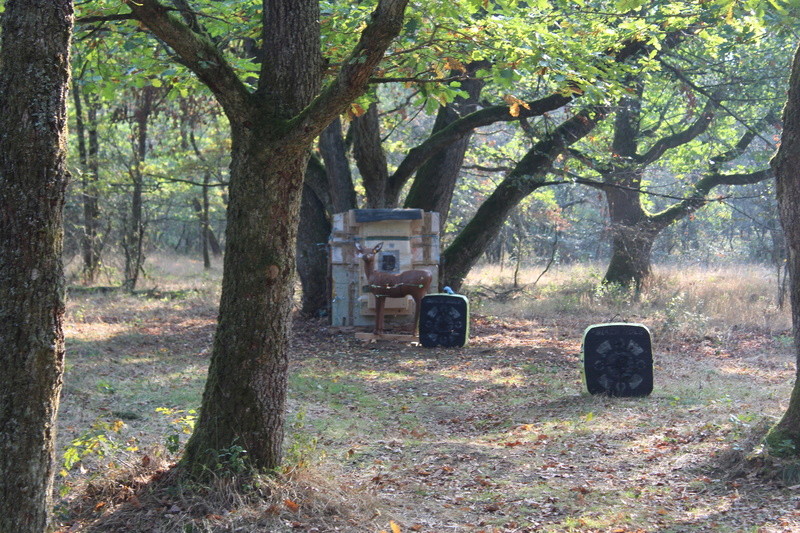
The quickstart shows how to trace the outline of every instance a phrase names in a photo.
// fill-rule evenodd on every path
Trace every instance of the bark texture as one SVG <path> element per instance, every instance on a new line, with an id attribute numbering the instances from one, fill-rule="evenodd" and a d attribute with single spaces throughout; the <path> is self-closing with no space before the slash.
<path id="1" fill-rule="evenodd" d="M 232 160 L 224 271 L 218 323 L 208 377 L 198 420 L 185 452 L 184 462 L 194 470 L 223 466 L 238 446 L 256 467 L 274 468 L 280 465 L 288 362 L 287 352 L 295 263 L 295 242 L 302 182 L 291 178 L 304 175 L 308 147 L 295 147 L 293 155 L 285 146 L 279 154 L 263 151 L 257 138 L 248 132 L 234 132 L 236 148 Z M 288 221 L 278 226 L 275 220 Z"/>
<path id="2" fill-rule="evenodd" d="M 787 101 L 783 114 L 783 130 L 779 149 L 771 163 L 777 182 L 777 196 L 781 218 L 788 249 L 788 261 L 790 276 L 790 296 L 796 357 L 800 363 L 800 47 L 795 55 L 789 85 Z M 788 407 L 780 421 L 769 433 L 767 441 L 773 453 L 787 453 L 800 454 L 800 379 L 796 379 Z"/>
<path id="3" fill-rule="evenodd" d="M 67 90 L 69 79 L 69 49 L 74 7 L 70 0 L 7 0 L 5 5 L 0 46 L 0 102 L 4 103 L 0 117 L 0 347 L 0 525 L 1 533 L 38 533 L 46 530 L 49 524 L 54 466 L 55 425 L 63 372 L 64 346 L 62 326 L 64 311 L 64 286 L 61 256 L 63 235 L 62 212 L 67 176 L 65 163 Z"/>

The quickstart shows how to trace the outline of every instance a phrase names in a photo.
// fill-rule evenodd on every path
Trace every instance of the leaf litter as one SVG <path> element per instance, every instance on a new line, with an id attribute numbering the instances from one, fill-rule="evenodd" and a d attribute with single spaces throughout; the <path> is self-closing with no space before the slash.
<path id="1" fill-rule="evenodd" d="M 267 515 L 276 517 L 287 531 L 650 532 L 756 531 L 760 533 L 800 531 L 798 480 L 782 479 L 773 459 L 749 455 L 766 429 L 785 409 L 794 375 L 793 355 L 765 333 L 740 331 L 723 340 L 687 339 L 656 346 L 655 391 L 644 399 L 594 397 L 583 394 L 579 374 L 580 329 L 538 320 L 473 316 L 469 346 L 455 349 L 430 349 L 403 343 L 362 343 L 349 331 L 328 327 L 323 321 L 296 318 L 292 342 L 287 451 L 309 456 L 303 468 L 317 474 L 310 493 L 286 492 L 259 515 L 244 508 L 207 507 L 200 531 L 278 531 L 274 522 L 264 523 Z M 196 311 L 160 308 L 132 319 L 90 318 L 67 325 L 74 352 L 72 375 L 68 372 L 60 422 L 61 448 L 95 419 L 130 410 L 139 414 L 125 423 L 137 435 L 138 453 L 148 458 L 171 457 L 151 450 L 170 430 L 170 422 L 146 413 L 164 404 L 164 386 L 173 409 L 196 409 L 202 387 L 214 320 L 214 308 Z M 121 508 L 111 495 L 86 490 L 86 479 L 105 471 L 108 457 L 70 475 L 66 482 L 78 486 L 83 475 L 84 491 L 63 499 L 62 512 L 67 518 L 81 498 L 90 513 L 64 520 L 64 530 L 115 530 L 98 519 Z M 164 502 L 160 531 L 177 531 L 198 518 L 186 515 L 191 505 Z M 338 511 L 315 512 L 310 502 L 322 492 L 340 497 Z M 130 507 L 148 508 L 136 486 L 119 490 Z M 102 370 L 108 389 L 86 380 L 93 370 Z M 163 460 L 146 467 L 163 473 Z M 167 375 L 148 392 L 144 384 Z M 344 510 L 348 498 L 360 505 Z"/>

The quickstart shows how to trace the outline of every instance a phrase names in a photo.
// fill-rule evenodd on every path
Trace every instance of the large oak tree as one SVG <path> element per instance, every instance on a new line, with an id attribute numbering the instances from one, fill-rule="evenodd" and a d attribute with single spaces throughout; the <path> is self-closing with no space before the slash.
<path id="1" fill-rule="evenodd" d="M 184 464 L 196 472 L 217 466 L 233 446 L 242 448 L 250 465 L 262 469 L 276 468 L 281 460 L 288 360 L 287 349 L 295 271 L 295 246 L 304 175 L 315 138 L 364 91 L 368 81 L 393 38 L 400 32 L 407 0 L 381 0 L 371 15 L 352 52 L 337 68 L 335 77 L 323 87 L 324 63 L 320 33 L 320 9 L 318 0 L 264 0 L 261 12 L 261 45 L 256 55 L 261 66 L 253 89 L 240 77 L 212 36 L 205 31 L 186 1 L 174 2 L 177 10 L 153 0 L 138 0 L 127 3 L 134 17 L 167 46 L 213 93 L 229 120 L 232 145 L 226 238 L 227 242 L 219 317 L 207 383 L 197 424 L 185 451 Z"/>

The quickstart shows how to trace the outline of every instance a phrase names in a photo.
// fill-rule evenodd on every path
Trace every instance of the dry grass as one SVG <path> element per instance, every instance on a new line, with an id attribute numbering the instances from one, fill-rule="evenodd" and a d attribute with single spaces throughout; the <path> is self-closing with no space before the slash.
<path id="1" fill-rule="evenodd" d="M 279 477 L 241 473 L 237 475 L 223 474 L 203 483 L 188 481 L 180 477 L 179 471 L 166 465 L 149 462 L 115 472 L 115 476 L 90 481 L 83 489 L 83 498 L 72 506 L 70 531 L 135 532 L 167 533 L 241 531 L 277 532 L 300 531 L 339 531 L 370 532 L 378 530 L 380 515 L 375 497 L 362 489 L 337 482 L 337 474 L 319 467 L 304 470 L 291 476 Z"/>
<path id="2" fill-rule="evenodd" d="M 90 450 L 59 482 L 63 492 L 58 512 L 64 531 L 231 531 L 380 532 L 396 522 L 403 531 L 535 532 L 759 532 L 800 531 L 794 484 L 760 476 L 744 459 L 769 424 L 784 411 L 795 366 L 788 340 L 790 316 L 774 307 L 775 282 L 769 271 L 754 266 L 708 272 L 658 269 L 654 281 L 638 300 L 628 293 L 597 290 L 600 268 L 577 267 L 550 272 L 535 285 L 511 291 L 510 278 L 490 268 L 477 270 L 467 282 L 474 314 L 470 347 L 449 350 L 392 344 L 366 345 L 320 322 L 297 321 L 291 356 L 286 472 L 276 477 L 222 475 L 205 485 L 182 482 L 170 469 L 179 456 L 164 448 L 168 437 L 184 442 L 187 414 L 199 404 L 215 320 L 219 272 L 204 273 L 201 264 L 157 257 L 149 291 L 135 295 L 76 293 L 70 299 L 68 313 L 68 364 L 59 426 L 60 450 L 74 449 L 82 436 Z M 582 395 L 577 363 L 581 333 L 588 324 L 619 319 L 642 321 L 653 331 L 657 359 L 655 392 L 647 399 L 612 399 Z M 732 480 L 718 470 L 721 465 L 742 477 Z M 523 280 L 530 284 L 539 272 L 524 272 Z"/>
<path id="3" fill-rule="evenodd" d="M 203 293 L 209 292 L 213 295 L 218 289 L 222 273 L 222 258 L 212 258 L 211 270 L 205 270 L 201 259 L 166 253 L 156 253 L 147 255 L 143 274 L 138 278 L 137 291 L 162 291 L 166 292 L 176 290 L 186 291 L 191 290 Z M 110 254 L 101 268 L 95 285 L 109 287 L 119 287 L 123 281 L 124 262 L 121 256 Z M 69 284 L 78 285 L 81 281 L 81 267 L 79 255 L 65 262 L 65 275 Z"/>
<path id="4" fill-rule="evenodd" d="M 711 269 L 667 267 L 656 267 L 652 278 L 638 298 L 630 291 L 618 288 L 604 289 L 599 286 L 603 271 L 598 265 L 573 265 L 554 268 L 533 285 L 540 271 L 522 270 L 517 288 L 513 288 L 513 271 L 491 265 L 475 268 L 466 281 L 466 293 L 473 295 L 473 309 L 491 315 L 527 319 L 580 328 L 596 321 L 635 321 L 644 323 L 663 338 L 670 340 L 687 336 L 701 337 L 706 336 L 725 337 L 733 331 L 742 330 L 778 336 L 791 334 L 791 318 L 788 308 L 778 309 L 778 283 L 774 269 L 753 265 L 728 266 Z"/>

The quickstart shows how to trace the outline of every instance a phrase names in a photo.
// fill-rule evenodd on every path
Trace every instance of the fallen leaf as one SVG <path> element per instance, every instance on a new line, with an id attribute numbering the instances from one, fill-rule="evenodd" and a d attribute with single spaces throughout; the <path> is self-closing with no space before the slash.
<path id="1" fill-rule="evenodd" d="M 300 507 L 300 505 L 299 504 L 289 499 L 285 499 L 284 502 L 285 506 L 291 511 L 297 513 Z"/>

